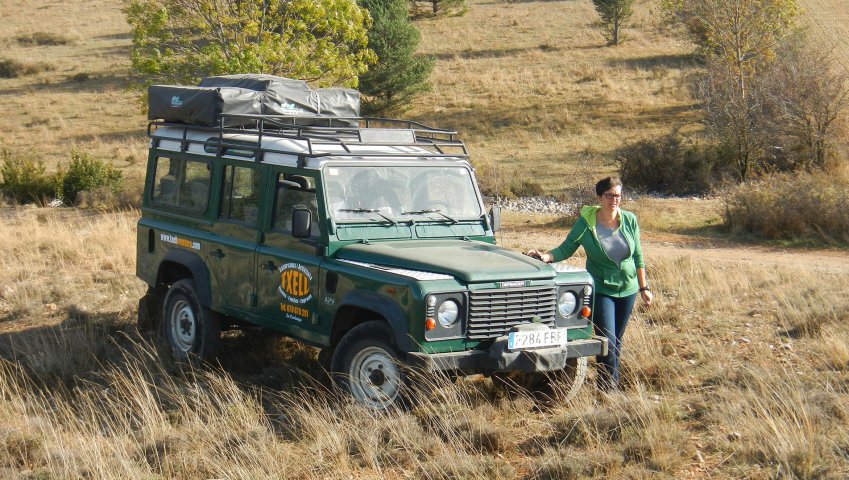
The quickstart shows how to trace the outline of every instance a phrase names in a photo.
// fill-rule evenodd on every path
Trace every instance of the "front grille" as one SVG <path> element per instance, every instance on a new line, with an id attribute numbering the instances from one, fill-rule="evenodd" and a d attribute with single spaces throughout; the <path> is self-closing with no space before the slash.
<path id="1" fill-rule="evenodd" d="M 469 317 L 467 335 L 468 340 L 483 340 L 490 339 L 503 335 L 514 326 L 518 324 L 531 322 L 535 316 L 539 316 L 543 324 L 553 326 L 555 321 L 556 287 L 551 286 L 470 291 Z"/>

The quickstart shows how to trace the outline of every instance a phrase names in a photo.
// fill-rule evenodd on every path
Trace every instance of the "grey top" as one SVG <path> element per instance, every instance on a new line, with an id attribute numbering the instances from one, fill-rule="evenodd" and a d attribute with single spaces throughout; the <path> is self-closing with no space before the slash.
<path id="1" fill-rule="evenodd" d="M 620 228 L 612 229 L 607 228 L 598 223 L 596 225 L 596 233 L 603 249 L 610 259 L 618 265 L 630 255 L 630 248 Z"/>

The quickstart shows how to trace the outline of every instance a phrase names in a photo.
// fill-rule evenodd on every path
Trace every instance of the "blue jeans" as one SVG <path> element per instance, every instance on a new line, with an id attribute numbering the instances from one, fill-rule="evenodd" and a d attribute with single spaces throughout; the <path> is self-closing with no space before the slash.
<path id="1" fill-rule="evenodd" d="M 618 386 L 620 375 L 620 356 L 622 348 L 622 341 L 626 327 L 636 299 L 637 294 L 620 298 L 597 294 L 595 300 L 593 319 L 596 334 L 605 336 L 608 340 L 608 356 L 598 357 L 598 372 L 597 385 L 602 391 L 615 390 Z"/>

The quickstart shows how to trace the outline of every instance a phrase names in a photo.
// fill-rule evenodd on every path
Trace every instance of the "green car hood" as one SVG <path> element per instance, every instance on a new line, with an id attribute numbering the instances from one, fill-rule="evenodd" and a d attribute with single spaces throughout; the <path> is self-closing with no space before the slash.
<path id="1" fill-rule="evenodd" d="M 346 246 L 336 252 L 336 258 L 392 267 L 446 274 L 451 275 L 467 283 L 487 282 L 524 279 L 535 280 L 554 278 L 556 274 L 553 267 L 524 255 L 491 244 L 480 242 L 456 240 L 431 240 L 415 241 L 405 240 L 363 244 L 354 244 Z"/>

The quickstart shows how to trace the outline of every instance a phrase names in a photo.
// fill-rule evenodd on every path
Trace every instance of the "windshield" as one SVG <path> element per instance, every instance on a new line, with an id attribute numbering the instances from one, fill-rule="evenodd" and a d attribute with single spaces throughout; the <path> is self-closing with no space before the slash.
<path id="1" fill-rule="evenodd" d="M 325 169 L 324 188 L 330 215 L 337 220 L 406 221 L 416 217 L 425 217 L 435 220 L 455 221 L 481 217 L 481 209 L 470 171 L 462 166 L 365 166 L 333 166 Z"/>

